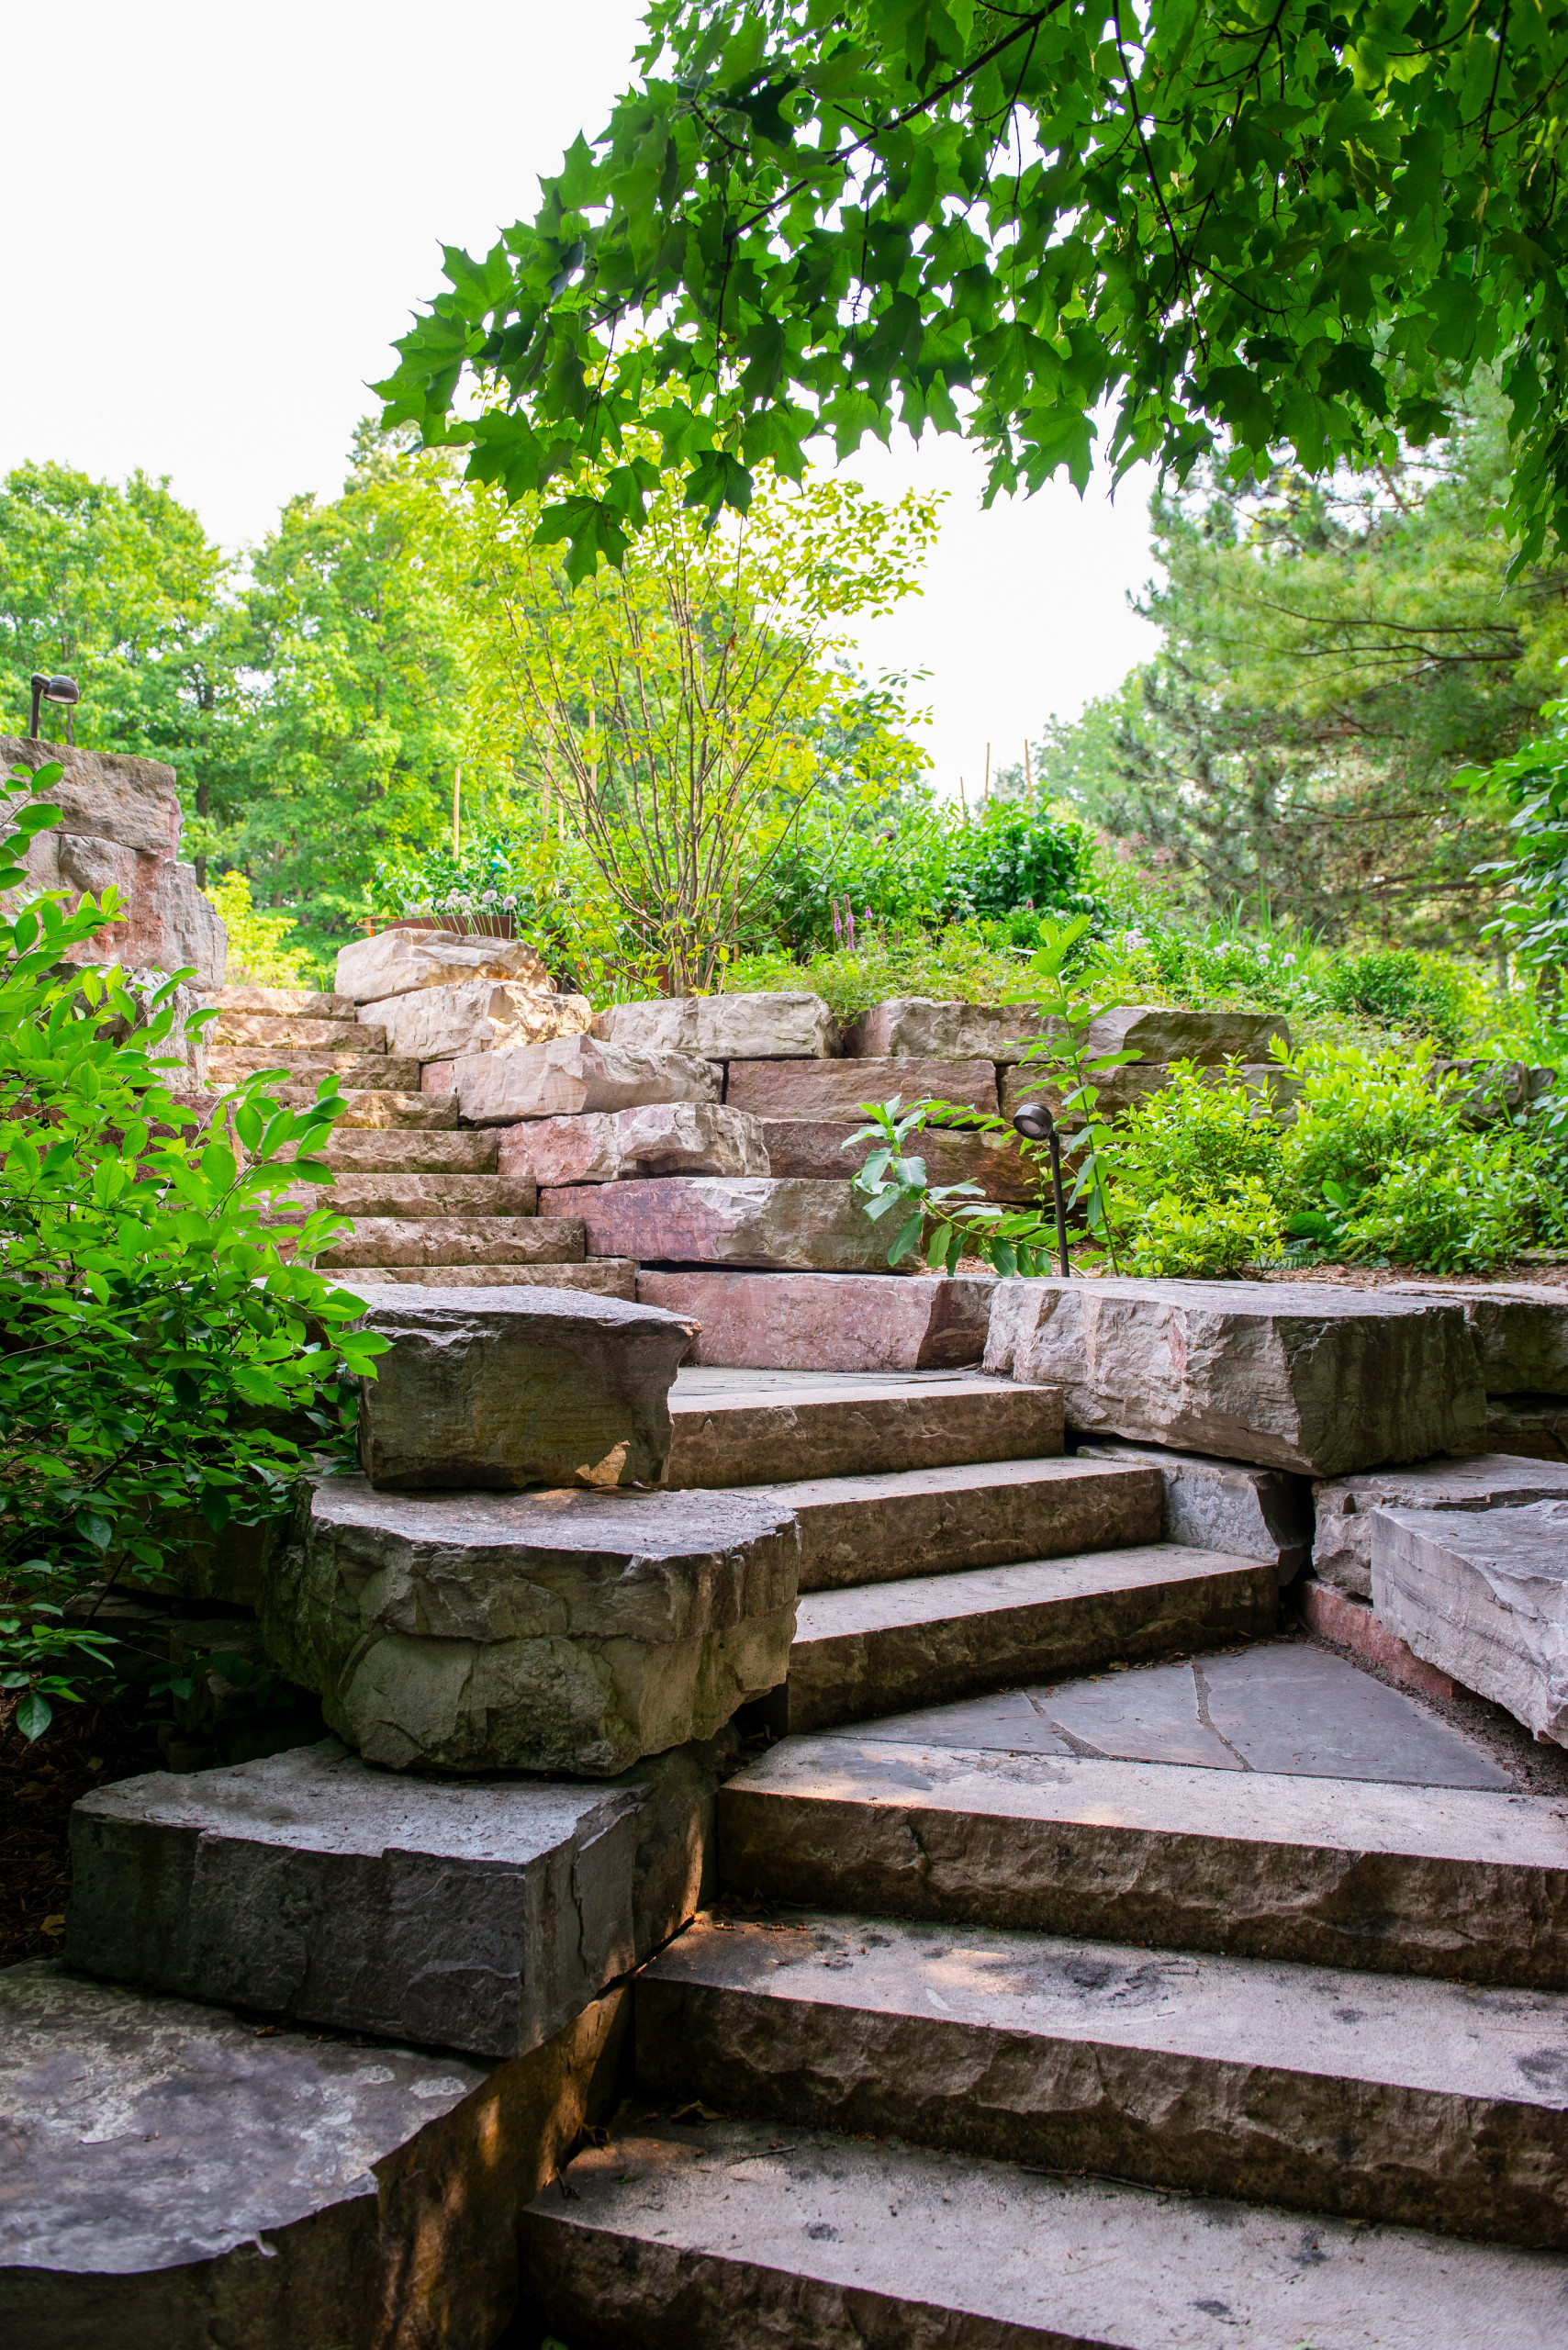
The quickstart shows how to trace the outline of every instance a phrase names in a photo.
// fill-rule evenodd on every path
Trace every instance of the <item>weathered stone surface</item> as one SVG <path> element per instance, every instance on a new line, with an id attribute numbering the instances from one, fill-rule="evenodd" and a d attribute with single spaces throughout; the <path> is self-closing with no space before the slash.
<path id="1" fill-rule="evenodd" d="M 307 1099 L 314 1099 L 321 1080 L 329 1078 L 342 1089 L 419 1092 L 420 1065 L 413 1058 L 312 1051 L 297 1054 L 282 1047 L 220 1046 L 213 1048 L 208 1055 L 209 1077 L 213 1084 L 233 1085 L 260 1070 L 284 1069 L 292 1086 L 307 1088 Z"/>
<path id="2" fill-rule="evenodd" d="M 526 1288 L 544 1286 L 629 1300 L 635 1299 L 637 1268 L 632 1259 L 597 1259 L 582 1262 L 528 1265 L 492 1264 L 433 1266 L 350 1267 L 338 1269 L 337 1277 L 341 1283 L 355 1288 L 381 1284 L 431 1288 Z"/>
<path id="3" fill-rule="evenodd" d="M 1059 1455 L 1063 1445 L 1061 1397 L 1056 1389 L 1021 1387 L 972 1378 L 857 1390 L 800 1387 L 786 1393 L 682 1394 L 678 1387 L 671 1395 L 672 1443 L 665 1481 L 671 1489 L 777 1483 L 809 1476 L 819 1479 Z"/>
<path id="4" fill-rule="evenodd" d="M 320 1695 L 328 1724 L 372 1762 L 475 1772 L 518 1768 L 611 1777 L 650 1754 L 713 1735 L 743 1703 L 783 1680 L 794 1619 L 800 1536 L 791 1517 L 762 1494 L 618 1494 L 579 1490 L 421 1498 L 376 1493 L 361 1476 L 326 1479 L 301 1506 L 298 1536 L 266 1593 L 262 1617 L 270 1650 L 293 1679 Z"/>
<path id="5" fill-rule="evenodd" d="M 1568 1746 L 1568 1498 L 1483 1511 L 1380 1508 L 1372 1516 L 1372 1605 L 1382 1623 L 1421 1658 L 1468 1688 L 1505 1707 L 1540 1737 Z"/>
<path id="6" fill-rule="evenodd" d="M 836 1371 L 955 1369 L 979 1360 L 984 1348 L 994 1280 L 891 1275 L 778 1274 L 695 1270 L 644 1270 L 637 1276 L 640 1299 L 692 1316 L 701 1326 L 691 1360 L 703 1364 L 787 1370 Z"/>
<path id="7" fill-rule="evenodd" d="M 1425 1662 L 1382 1624 L 1369 1602 L 1358 1599 L 1340 1588 L 1309 1574 L 1300 1579 L 1290 1596 L 1305 1628 L 1319 1638 L 1351 1651 L 1404 1687 L 1451 1702 L 1459 1689 L 1451 1676 Z"/>
<path id="8" fill-rule="evenodd" d="M 537 1212 L 537 1188 L 529 1178 L 506 1179 L 494 1173 L 466 1173 L 439 1169 L 427 1171 L 343 1170 L 328 1189 L 314 1185 L 280 1196 L 291 1211 L 322 1209 L 361 1219 L 476 1218 L 481 1219 L 531 1217 Z"/>
<path id="9" fill-rule="evenodd" d="M 776 1746 L 726 1783 L 718 1798 L 721 1876 L 726 1887 L 778 1904 L 824 1907 L 1378 1971 L 1568 1990 L 1568 1826 L 1551 1800 L 1512 1791 L 1388 1784 L 1366 1774 L 1321 1776 L 1020 1751 L 1002 1734 L 969 1745 L 954 1731 L 938 1744 L 928 1716 L 812 1737 Z"/>
<path id="10" fill-rule="evenodd" d="M 1552 1089 L 1558 1072 L 1552 1068 L 1528 1065 L 1518 1059 L 1485 1059 L 1471 1058 L 1433 1061 L 1430 1071 L 1432 1081 L 1442 1088 L 1445 1099 L 1458 1106 L 1466 1124 L 1479 1129 L 1518 1113 Z"/>
<path id="11" fill-rule="evenodd" d="M 337 2028 L 500 2057 L 539 2047 L 683 1925 L 699 1905 L 721 1749 L 678 1749 L 614 1785 L 510 1781 L 447 1784 L 388 1775 L 330 1740 L 226 1770 L 140 1777 L 93 1792 L 72 1816 L 73 1882 L 65 1940 L 66 1963 L 101 1977 Z"/>
<path id="12" fill-rule="evenodd" d="M 350 2044 L 314 2033 L 259 2031 L 252 2017 L 69 1976 L 44 1964 L 0 1973 L 0 2321 L 7 2340 L 67 2350 L 434 2350 L 494 2342 L 516 2304 L 516 2207 L 544 2184 L 588 2120 L 607 2119 L 628 2015 L 623 1991 L 599 2000 L 549 2044 L 501 2066 L 396 2046 Z"/>
<path id="13" fill-rule="evenodd" d="M 218 987 L 207 990 L 203 1001 L 227 1013 L 268 1014 L 291 1018 L 354 1021 L 356 1008 L 352 998 L 328 992 L 276 987 L 236 985 Z"/>
<path id="14" fill-rule="evenodd" d="M 1402 1294 L 1439 1296 L 1462 1304 L 1478 1357 L 1487 1397 L 1530 1394 L 1568 1398 L 1568 1291 L 1524 1284 L 1479 1287 L 1470 1284 L 1412 1281 L 1397 1284 Z"/>
<path id="15" fill-rule="evenodd" d="M 452 1130 L 458 1122 L 455 1098 L 433 1099 L 417 1091 L 371 1086 L 344 1087 L 342 1097 L 345 1105 L 335 1123 L 333 1132 L 335 1138 L 351 1130 L 417 1129 L 431 1132 Z M 293 1106 L 307 1106 L 317 1098 L 316 1085 L 293 1083 L 279 1088 L 280 1099 Z"/>
<path id="16" fill-rule="evenodd" d="M 1170 1084 L 1170 1064 L 1143 1062 L 1113 1069 L 1094 1080 L 1098 1091 L 1097 1108 L 1102 1116 L 1115 1117 L 1143 1102 Z M 1002 1108 L 1009 1118 L 1026 1102 L 1044 1101 L 1056 1113 L 1065 1091 L 1072 1091 L 1070 1079 L 1053 1076 L 1045 1066 L 1026 1066 L 1002 1070 Z M 1238 1080 L 1250 1092 L 1279 1106 L 1288 1102 L 1300 1091 L 1300 1083 L 1271 1063 L 1240 1065 Z M 1233 1082 L 1232 1072 L 1223 1066 L 1204 1066 L 1199 1072 L 1204 1083 L 1221 1088 Z M 1084 1122 L 1081 1113 L 1070 1113 L 1061 1121 L 1067 1132 Z"/>
<path id="17" fill-rule="evenodd" d="M 544 1216 L 426 1216 L 408 1217 L 360 1217 L 353 1229 L 319 1252 L 314 1261 L 323 1270 L 378 1266 L 529 1265 L 579 1261 L 584 1254 L 582 1225 L 577 1219 Z"/>
<path id="18" fill-rule="evenodd" d="M 472 1124 L 510 1124 L 522 1119 L 570 1116 L 666 1102 L 717 1102 L 721 1091 L 719 1070 L 703 1058 L 683 1052 L 644 1050 L 585 1036 L 557 1039 L 544 1045 L 464 1057 L 454 1063 L 453 1083 L 462 1116 Z"/>
<path id="19" fill-rule="evenodd" d="M 347 1018 L 297 1016 L 268 1012 L 224 1010 L 206 1032 L 210 1045 L 281 1046 L 288 1049 L 360 1053 L 385 1050 L 386 1038 L 385 1027 L 368 1028 L 355 1022 L 351 1012 Z"/>
<path id="20" fill-rule="evenodd" d="M 1524 1471 L 1512 1456 L 1484 1453 L 1459 1460 L 1426 1460 L 1400 1470 L 1385 1470 L 1318 1482 L 1314 1488 L 1313 1570 L 1320 1580 L 1364 1600 L 1372 1597 L 1372 1524 L 1379 1508 L 1483 1511 L 1557 1498 L 1568 1500 L 1568 1461 Z"/>
<path id="21" fill-rule="evenodd" d="M 1487 1451 L 1536 1460 L 1568 1462 L 1568 1403 L 1555 1395 L 1518 1394 L 1487 1400 L 1485 1444 Z"/>
<path id="22" fill-rule="evenodd" d="M 1027 1684 L 1256 1637 L 1274 1628 L 1277 1612 L 1275 1575 L 1267 1562 L 1153 1543 L 1070 1557 L 940 1573 L 813 1593 L 801 1597 L 779 1730 L 806 1731 Z"/>
<path id="23" fill-rule="evenodd" d="M 1498 2350 L 1560 2350 L 1562 2266 L 1551 2256 L 1316 2217 L 1311 2221 L 1237 2202 L 1181 2198 L 1040 2168 L 792 2128 L 783 2160 L 777 2124 L 719 2120 L 698 2129 L 633 2113 L 618 2121 L 613 2138 L 574 2157 L 566 2193 L 552 2186 L 521 2216 L 524 2276 L 566 2340 L 659 2350 L 729 2350 L 741 2310 L 753 2342 L 849 2350 L 1207 2350 L 1226 2344 L 1375 2344 L 1379 2350 L 1433 2350 L 1476 2341 L 1477 2314 Z"/>
<path id="24" fill-rule="evenodd" d="M 383 1025 L 392 1051 L 425 1061 L 442 1061 L 478 1052 L 526 1046 L 588 1032 L 593 1011 L 585 996 L 559 994 L 553 987 L 535 987 L 482 977 L 452 985 L 420 987 L 370 1006 L 370 1016 Z"/>
<path id="25" fill-rule="evenodd" d="M 1012 1136 L 967 1133 L 959 1128 L 924 1129 L 913 1145 L 925 1163 L 929 1181 L 935 1185 L 978 1181 L 985 1198 L 1032 1202 L 1040 1195 L 1041 1183 Z M 769 1118 L 758 1121 L 770 1172 L 778 1177 L 843 1181 L 853 1175 L 878 1145 L 874 1137 L 845 1148 L 865 1126 L 865 1119 L 839 1120 Z"/>
<path id="26" fill-rule="evenodd" d="M 387 1128 L 345 1130 L 341 1121 L 321 1158 L 339 1173 L 450 1173 L 482 1174 L 497 1171 L 498 1136 L 493 1129 L 467 1132 Z"/>
<path id="27" fill-rule="evenodd" d="M 837 1024 L 826 1003 L 811 992 L 795 991 L 678 998 L 610 1007 L 595 1016 L 592 1033 L 614 1043 L 644 1049 L 691 1051 L 712 1060 L 825 1058 L 837 1051 Z"/>
<path id="28" fill-rule="evenodd" d="M 375 1291 L 356 1283 L 366 1308 L 359 1325 L 391 1340 L 373 1379 L 362 1382 L 357 1429 L 360 1463 L 374 1486 L 382 1491 L 444 1488 L 514 1491 L 535 1484 L 610 1487 L 659 1482 L 671 1447 L 668 1386 L 695 1331 L 691 1322 L 652 1307 L 551 1288 Z"/>
<path id="29" fill-rule="evenodd" d="M 1238 2176 L 1257 2200 L 1555 2250 L 1568 2244 L 1568 2175 L 1562 2162 L 1561 2050 L 1568 2034 L 1562 1997 L 1540 1991 L 1484 2002 L 1466 1986 L 1213 1955 L 1204 1963 L 1115 1945 L 1005 1932 L 885 1920 L 869 1935 L 857 1919 L 807 1914 L 789 1921 L 697 1920 L 638 1980 L 637 2087 L 648 2098 L 724 2098 L 757 2118 L 930 2143 L 1201 2194 L 1234 2191 Z"/>
<path id="30" fill-rule="evenodd" d="M 62 811 L 53 837 L 62 834 L 91 838 L 164 860 L 177 856 L 184 822 L 174 769 L 160 762 L 133 755 L 107 753 L 6 734 L 0 735 L 0 773 L 19 766 L 32 772 L 55 761 L 64 767 L 60 780 L 49 788 L 48 800 Z M 39 842 L 50 841 L 51 834 L 39 834 Z"/>
<path id="31" fill-rule="evenodd" d="M 846 1025 L 844 1053 L 856 1058 L 901 1058 L 950 1059 L 983 1059 L 998 1064 L 1016 1062 L 1029 1046 L 1058 1026 L 1031 1005 L 982 1006 L 968 1002 L 913 998 L 890 1000 L 872 1006 Z"/>
<path id="32" fill-rule="evenodd" d="M 1312 1552 L 1313 1508 L 1311 1490 L 1304 1479 L 1286 1472 L 1116 1438 L 1101 1438 L 1077 1444 L 1076 1458 L 1141 1463 L 1159 1469 L 1164 1487 L 1163 1538 L 1182 1545 L 1271 1561 L 1275 1566 L 1282 1584 L 1290 1582 L 1307 1563 Z"/>
<path id="33" fill-rule="evenodd" d="M 454 933 L 386 931 L 341 948 L 336 961 L 336 992 L 361 1003 L 398 997 L 417 989 L 444 987 L 475 978 L 510 982 L 528 990 L 549 990 L 554 986 L 541 958 L 527 942 L 465 935 Z"/>
<path id="34" fill-rule="evenodd" d="M 1085 1434 L 1114 1434 L 1324 1477 L 1391 1462 L 1479 1449 L 1484 1413 L 1479 1373 L 1460 1308 L 1446 1303 L 1324 1285 L 1105 1279 L 1012 1279 L 998 1284 L 986 1350 L 986 1370 L 1065 1389 L 1067 1427 Z"/>
<path id="35" fill-rule="evenodd" d="M 1246 1063 L 1266 1063 L 1272 1040 L 1289 1041 L 1286 1021 L 1277 1016 L 1218 1010 L 1195 1011 L 1159 1006 L 1123 1006 L 1105 1013 L 1089 1027 L 1084 1048 L 1088 1056 L 1135 1050 L 1148 1062 L 1165 1063 L 1183 1058 L 1212 1066 L 1236 1058 Z"/>
<path id="36" fill-rule="evenodd" d="M 724 1094 L 726 1105 L 768 1119 L 847 1120 L 857 1118 L 862 1103 L 900 1098 L 906 1108 L 927 1097 L 995 1114 L 997 1108 L 997 1072 L 989 1060 L 865 1058 L 816 1061 L 731 1060 Z"/>
<path id="37" fill-rule="evenodd" d="M 628 1179 L 681 1175 L 766 1177 L 771 1172 L 760 1120 L 711 1102 L 679 1102 L 651 1104 L 617 1112 L 526 1121 L 502 1134 L 498 1164 L 502 1172 L 525 1171 L 544 1186 L 611 1182 Z"/>
<path id="38" fill-rule="evenodd" d="M 540 1196 L 544 1214 L 581 1218 L 592 1253 L 633 1256 L 640 1261 L 735 1265 L 774 1269 L 876 1272 L 887 1264 L 888 1235 L 868 1219 L 849 1185 L 765 1178 L 674 1177 L 544 1190 Z"/>

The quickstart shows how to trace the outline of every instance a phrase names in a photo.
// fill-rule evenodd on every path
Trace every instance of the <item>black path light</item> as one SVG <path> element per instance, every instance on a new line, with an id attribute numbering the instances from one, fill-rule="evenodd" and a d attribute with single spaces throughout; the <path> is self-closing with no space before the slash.
<path id="1" fill-rule="evenodd" d="M 47 676 L 42 673 L 34 673 L 31 677 L 32 704 L 29 739 L 39 740 L 41 702 L 65 706 L 67 712 L 66 744 L 73 744 L 73 708 L 80 702 L 80 689 L 75 680 L 63 675 Z"/>
<path id="2" fill-rule="evenodd" d="M 1011 1120 L 1015 1131 L 1029 1142 L 1047 1142 L 1049 1149 L 1060 1271 L 1063 1278 L 1070 1278 L 1071 1270 L 1069 1254 L 1061 1168 L 1060 1136 L 1047 1105 L 1037 1102 L 1021 1105 Z"/>

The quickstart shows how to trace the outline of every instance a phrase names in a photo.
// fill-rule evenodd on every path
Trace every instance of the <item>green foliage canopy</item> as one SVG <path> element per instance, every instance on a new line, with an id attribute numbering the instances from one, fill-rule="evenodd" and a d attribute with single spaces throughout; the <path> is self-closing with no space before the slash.
<path id="1" fill-rule="evenodd" d="M 1483 363 L 1500 365 L 1516 441 L 1510 526 L 1529 556 L 1568 519 L 1568 352 L 1561 149 L 1568 15 L 1565 0 L 1289 0 L 1240 9 L 1219 0 L 989 7 L 960 0 L 651 0 L 637 82 L 595 141 L 578 137 L 539 207 L 479 260 L 448 248 L 447 287 L 400 345 L 386 412 L 469 448 L 470 473 L 519 495 L 604 462 L 602 485 L 564 498 L 545 526 L 571 539 L 577 565 L 620 559 L 652 484 L 620 438 L 658 386 L 666 461 L 687 469 L 689 498 L 707 510 L 745 503 L 758 461 L 798 474 L 806 441 L 825 430 L 844 453 L 893 422 L 970 431 L 990 451 L 991 489 L 1037 486 L 1062 466 L 1087 480 L 1097 410 L 1108 407 L 1113 464 L 1153 458 L 1178 474 L 1217 447 L 1260 474 L 1282 447 L 1309 473 L 1385 459 L 1444 429 L 1449 386 Z M 476 419 L 456 404 L 467 371 L 503 396 Z"/>

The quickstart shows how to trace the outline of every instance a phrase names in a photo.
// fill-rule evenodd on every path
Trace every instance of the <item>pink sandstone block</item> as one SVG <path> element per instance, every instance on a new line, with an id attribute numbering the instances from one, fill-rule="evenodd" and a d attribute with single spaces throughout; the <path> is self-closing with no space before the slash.
<path id="1" fill-rule="evenodd" d="M 1309 1576 L 1297 1583 L 1294 1593 L 1307 1628 L 1320 1637 L 1353 1651 L 1385 1671 L 1398 1683 L 1420 1693 L 1445 1699 L 1453 1698 L 1459 1686 L 1450 1675 L 1416 1656 L 1408 1645 L 1382 1624 L 1370 1606 Z"/>
<path id="2" fill-rule="evenodd" d="M 868 1218 L 848 1183 L 751 1177 L 730 1178 L 692 1176 L 541 1188 L 541 1208 L 547 1214 L 582 1219 L 590 1254 L 632 1257 L 641 1261 L 732 1265 L 780 1270 L 883 1272 L 890 1236 Z"/>
<path id="3" fill-rule="evenodd" d="M 638 1299 L 698 1320 L 702 1326 L 689 1360 L 707 1365 L 818 1371 L 869 1371 L 955 1369 L 980 1361 L 995 1281 L 990 1278 L 644 1269 L 638 1274 Z"/>
<path id="4" fill-rule="evenodd" d="M 995 1114 L 998 1108 L 997 1071 L 989 1060 L 958 1060 L 901 1057 L 812 1060 L 730 1060 L 724 1097 L 725 1106 L 768 1119 L 855 1119 L 862 1103 L 900 1098 L 905 1109 L 924 1099 L 937 1099 Z"/>
<path id="5" fill-rule="evenodd" d="M 450 1060 L 426 1063 L 422 1066 L 420 1075 L 420 1092 L 429 1095 L 444 1096 L 453 1092 L 454 1063 Z"/>

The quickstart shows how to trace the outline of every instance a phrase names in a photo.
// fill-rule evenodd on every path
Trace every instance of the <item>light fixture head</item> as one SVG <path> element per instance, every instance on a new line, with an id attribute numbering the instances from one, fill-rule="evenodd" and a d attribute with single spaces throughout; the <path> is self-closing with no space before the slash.
<path id="1" fill-rule="evenodd" d="M 1047 1105 L 1037 1102 L 1022 1104 L 1014 1114 L 1012 1121 L 1014 1130 L 1025 1139 L 1034 1142 L 1045 1142 L 1050 1139 L 1055 1129 L 1055 1123 Z"/>
<path id="2" fill-rule="evenodd" d="M 44 701 L 66 708 L 70 713 L 81 699 L 79 686 L 73 678 L 63 675 L 49 675 L 36 671 L 30 678 L 32 700 L 29 739 L 38 740 L 40 708 Z M 72 742 L 71 719 L 67 718 L 67 743 Z"/>

